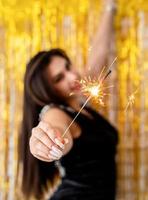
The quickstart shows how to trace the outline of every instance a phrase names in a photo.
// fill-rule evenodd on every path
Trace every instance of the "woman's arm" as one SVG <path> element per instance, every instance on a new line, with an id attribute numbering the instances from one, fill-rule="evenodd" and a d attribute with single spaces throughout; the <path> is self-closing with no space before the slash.
<path id="1" fill-rule="evenodd" d="M 107 63 L 107 58 L 108 56 L 111 39 L 112 32 L 113 28 L 113 22 L 115 10 L 115 5 L 114 0 L 105 0 L 104 5 L 102 16 L 99 22 L 97 31 L 92 43 L 91 50 L 89 53 L 86 68 L 87 72 L 84 73 L 86 74 L 93 75 L 93 76 L 99 73 L 102 67 L 106 65 Z M 91 70 L 88 70 L 89 69 Z"/>

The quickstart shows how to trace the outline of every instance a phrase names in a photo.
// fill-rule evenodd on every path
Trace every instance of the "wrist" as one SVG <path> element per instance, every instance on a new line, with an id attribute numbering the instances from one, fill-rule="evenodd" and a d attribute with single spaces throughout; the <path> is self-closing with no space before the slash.
<path id="1" fill-rule="evenodd" d="M 114 12 L 112 13 L 116 12 L 117 8 L 117 5 L 113 2 L 111 3 L 109 3 L 104 6 L 104 11 L 107 12 Z"/>

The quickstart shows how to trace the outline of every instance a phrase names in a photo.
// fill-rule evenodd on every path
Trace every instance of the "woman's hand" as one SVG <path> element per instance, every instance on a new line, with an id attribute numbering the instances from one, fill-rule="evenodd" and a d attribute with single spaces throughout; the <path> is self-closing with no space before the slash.
<path id="1" fill-rule="evenodd" d="M 55 128 L 54 128 L 48 123 L 41 121 L 36 127 L 32 129 L 32 135 L 31 135 L 29 143 L 30 147 L 30 151 L 34 157 L 35 157 L 43 161 L 49 162 L 60 159 L 63 155 L 65 144 L 68 142 L 67 139 L 63 139 L 61 134 L 59 130 Z"/>
<path id="2" fill-rule="evenodd" d="M 112 4 L 116 2 L 116 0 L 104 0 L 102 1 L 106 4 Z"/>
<path id="3" fill-rule="evenodd" d="M 103 2 L 104 6 L 104 10 L 109 11 L 107 12 L 112 11 L 114 13 L 115 10 L 116 12 L 116 0 L 104 0 Z"/>

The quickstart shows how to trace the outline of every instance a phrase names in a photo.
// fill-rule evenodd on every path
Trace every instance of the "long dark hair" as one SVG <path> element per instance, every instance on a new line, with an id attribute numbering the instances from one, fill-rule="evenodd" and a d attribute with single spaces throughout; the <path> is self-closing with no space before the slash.
<path id="1" fill-rule="evenodd" d="M 37 126 L 39 119 L 39 114 L 44 105 L 51 103 L 49 102 L 59 103 L 63 101 L 57 98 L 47 82 L 44 76 L 44 70 L 51 61 L 54 56 L 59 56 L 65 58 L 69 65 L 71 64 L 70 59 L 64 51 L 60 49 L 52 49 L 48 51 L 42 51 L 36 54 L 29 62 L 26 69 L 24 80 L 24 92 L 23 115 L 21 132 L 19 140 L 19 160 L 23 167 L 22 180 L 22 191 L 28 200 L 30 196 L 34 196 L 37 199 L 41 199 L 45 190 L 48 189 L 49 181 L 52 186 L 54 183 L 55 177 L 58 176 L 58 171 L 56 167 L 55 167 L 53 163 L 44 162 L 39 160 L 32 156 L 29 149 L 29 139 L 31 135 L 31 131 L 33 127 Z"/>

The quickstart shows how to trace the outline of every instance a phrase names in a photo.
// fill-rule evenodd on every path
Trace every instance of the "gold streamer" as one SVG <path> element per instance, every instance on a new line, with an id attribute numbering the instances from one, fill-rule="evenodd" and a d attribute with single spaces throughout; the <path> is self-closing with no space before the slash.
<path id="1" fill-rule="evenodd" d="M 26 63 L 33 54 L 40 50 L 58 46 L 69 52 L 72 59 L 80 71 L 85 64 L 88 52 L 101 12 L 101 1 L 95 0 L 70 0 L 51 0 L 39 0 L 35 1 L 31 0 L 10 0 L 0 0 L 0 42 L 1 46 L 0 53 L 0 72 L 1 76 L 0 83 L 0 159 L 1 166 L 0 175 L 0 197 L 2 200 L 15 199 L 23 199 L 20 193 L 15 187 L 17 168 L 17 148 L 18 129 L 21 119 L 21 112 L 22 102 L 18 96 L 21 97 L 23 90 L 23 77 Z M 118 150 L 118 192 L 117 199 L 131 200 L 148 200 L 147 178 L 148 170 L 148 142 L 147 134 L 148 128 L 147 121 L 148 117 L 146 111 L 148 107 L 147 75 L 148 71 L 148 47 L 147 43 L 148 21 L 148 3 L 144 0 L 133 0 L 129 1 L 125 0 L 117 0 L 117 10 L 115 24 L 115 31 L 116 51 L 118 59 L 117 71 L 109 83 L 115 86 L 111 90 L 112 95 L 107 98 L 108 106 L 104 111 L 118 127 L 120 131 L 120 142 Z M 137 86 L 139 90 L 133 106 L 133 110 L 136 114 L 132 115 L 130 109 L 125 116 L 124 110 L 128 100 L 128 96 Z M 74 8 L 77 8 L 76 12 Z"/>

